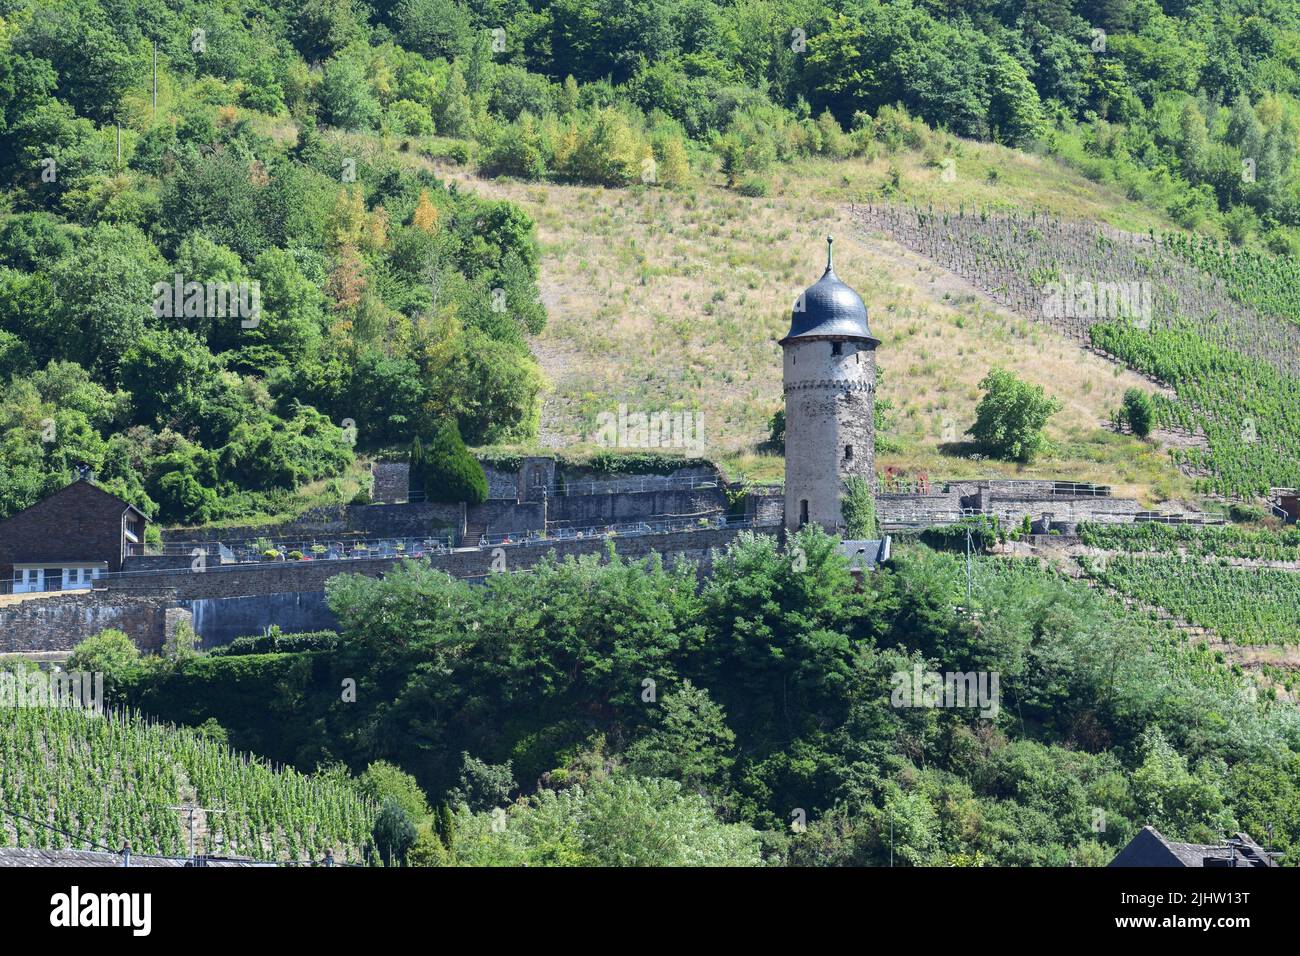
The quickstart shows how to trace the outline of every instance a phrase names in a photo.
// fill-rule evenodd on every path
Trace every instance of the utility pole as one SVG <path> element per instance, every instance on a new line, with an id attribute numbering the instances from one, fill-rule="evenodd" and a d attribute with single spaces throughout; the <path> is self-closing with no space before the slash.
<path id="1" fill-rule="evenodd" d="M 152 89 L 152 108 L 156 118 L 157 108 L 157 40 L 153 41 L 153 49 L 152 66 L 153 70 Z"/>
<path id="2" fill-rule="evenodd" d="M 194 835 L 194 814 L 200 810 L 208 814 L 222 814 L 226 811 L 199 807 L 192 805 L 170 806 L 170 809 L 186 812 L 188 816 L 189 842 L 189 855 L 192 860 L 195 856 Z"/>

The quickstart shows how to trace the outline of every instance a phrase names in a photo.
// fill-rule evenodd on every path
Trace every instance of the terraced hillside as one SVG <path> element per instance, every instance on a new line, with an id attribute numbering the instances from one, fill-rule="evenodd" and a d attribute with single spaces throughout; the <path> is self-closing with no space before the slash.
<path id="1" fill-rule="evenodd" d="M 1056 554 L 1068 571 L 1086 576 L 1099 588 L 1128 604 L 1132 613 L 1151 613 L 1226 660 L 1253 673 L 1260 683 L 1295 698 L 1300 685 L 1300 533 L 1293 528 L 1277 530 L 1231 526 L 1102 525 L 1086 523 L 1080 526 L 1080 544 L 1064 549 L 1069 554 Z"/>
<path id="2" fill-rule="evenodd" d="M 932 260 L 954 270 L 1021 315 L 1050 324 L 1070 336 L 1101 349 L 1173 390 L 1156 397 L 1156 421 L 1191 441 L 1173 455 L 1202 493 L 1246 497 L 1264 497 L 1271 487 L 1300 485 L 1300 344 L 1294 298 L 1286 292 L 1295 269 L 1284 259 L 1238 253 L 1216 242 L 1169 233 L 1145 235 L 1035 215 L 1007 216 L 967 210 L 949 211 L 875 204 L 856 209 L 863 226 L 885 233 Z"/>
<path id="3" fill-rule="evenodd" d="M 320 860 L 330 848 L 339 862 L 362 862 L 375 810 L 344 784 L 311 778 L 287 769 L 277 770 L 188 729 L 147 722 L 136 715 L 106 713 L 100 717 L 80 710 L 0 706 L 0 846 L 119 849 L 129 840 L 135 853 L 185 855 L 190 834 L 175 806 L 193 804 L 218 813 L 196 813 L 196 844 L 200 852 L 278 860 Z"/>

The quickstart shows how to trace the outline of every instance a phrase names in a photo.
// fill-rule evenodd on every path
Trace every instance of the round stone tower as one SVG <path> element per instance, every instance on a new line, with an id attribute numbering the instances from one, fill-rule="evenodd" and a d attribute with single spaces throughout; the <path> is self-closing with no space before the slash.
<path id="1" fill-rule="evenodd" d="M 841 501 L 846 479 L 857 475 L 874 487 L 874 396 L 876 377 L 874 352 L 879 342 L 869 331 L 867 310 L 860 296 L 834 274 L 832 258 L 833 239 L 828 237 L 828 259 L 825 274 L 795 302 L 790 331 L 780 342 L 784 352 L 783 380 L 786 417 L 785 448 L 785 527 L 791 531 L 813 521 L 832 533 L 844 528 Z"/>

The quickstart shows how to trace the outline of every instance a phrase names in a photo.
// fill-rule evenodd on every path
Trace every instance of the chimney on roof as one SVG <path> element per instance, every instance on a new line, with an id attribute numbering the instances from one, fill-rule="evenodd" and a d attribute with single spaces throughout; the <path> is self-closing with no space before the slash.
<path id="1" fill-rule="evenodd" d="M 87 465 L 82 465 L 77 468 L 78 476 L 78 480 L 83 481 L 94 481 L 95 473 L 90 465 L 86 464 Z"/>

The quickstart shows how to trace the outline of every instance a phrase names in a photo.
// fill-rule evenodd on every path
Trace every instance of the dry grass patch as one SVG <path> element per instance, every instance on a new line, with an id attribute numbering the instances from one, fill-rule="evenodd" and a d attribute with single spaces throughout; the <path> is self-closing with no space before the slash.
<path id="1" fill-rule="evenodd" d="M 923 201 L 938 196 L 1103 218 L 1129 228 L 1145 228 L 1155 217 L 1136 222 L 1137 207 L 1039 157 L 962 142 L 956 183 L 945 183 L 919 153 L 869 160 L 805 161 L 774 173 L 771 196 L 752 200 L 708 183 L 689 193 L 482 180 L 461 172 L 462 184 L 483 195 L 514 200 L 536 218 L 542 252 L 541 287 L 551 318 L 535 349 L 554 385 L 543 414 L 546 443 L 567 446 L 591 442 L 596 414 L 619 408 L 700 410 L 704 415 L 708 454 L 753 477 L 779 477 L 781 460 L 759 452 L 769 416 L 781 403 L 779 338 L 788 327 L 791 304 L 824 269 L 826 234 L 836 234 L 836 270 L 867 301 L 874 333 L 881 338 L 882 396 L 893 402 L 890 433 L 899 450 L 881 454 L 879 463 L 946 477 L 997 474 L 1070 477 L 1114 484 L 1119 491 L 1154 499 L 1184 494 L 1185 482 L 1157 447 L 1111 433 L 1102 426 L 1128 386 L 1150 386 L 1130 372 L 997 305 L 959 278 L 877 234 L 863 234 L 849 219 L 850 202 L 878 195 L 898 170 L 902 192 Z M 1059 397 L 1065 406 L 1049 427 L 1055 450 L 1030 468 L 956 457 L 940 450 L 946 442 L 961 441 L 974 416 L 980 378 L 995 364 L 1010 368 Z M 962 178 L 961 169 L 979 170 L 997 164 L 997 178 Z"/>

